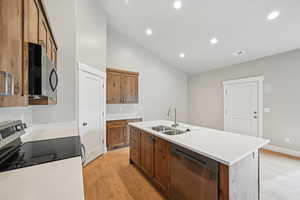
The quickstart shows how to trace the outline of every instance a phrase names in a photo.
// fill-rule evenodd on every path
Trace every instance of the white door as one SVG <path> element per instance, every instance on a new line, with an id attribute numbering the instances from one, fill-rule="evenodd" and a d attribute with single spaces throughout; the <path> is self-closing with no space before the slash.
<path id="1" fill-rule="evenodd" d="M 226 131 L 248 135 L 258 137 L 259 135 L 259 128 L 258 124 L 259 122 L 258 115 L 259 109 L 258 88 L 258 84 L 257 80 L 252 82 L 241 82 L 229 84 L 224 84 L 224 130 Z"/>
<path id="2" fill-rule="evenodd" d="M 103 117 L 104 109 L 104 79 L 83 71 L 79 71 L 79 131 L 81 138 L 82 143 L 85 148 L 86 160 L 85 164 L 95 159 L 104 152 L 104 143 L 103 145 L 104 137 L 104 121 Z"/>

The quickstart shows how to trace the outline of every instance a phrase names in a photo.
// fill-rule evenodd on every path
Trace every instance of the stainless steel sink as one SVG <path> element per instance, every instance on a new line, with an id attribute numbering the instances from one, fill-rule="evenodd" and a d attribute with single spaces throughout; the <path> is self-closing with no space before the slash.
<path id="1" fill-rule="evenodd" d="M 152 127 L 152 130 L 160 132 L 167 135 L 177 135 L 186 133 L 188 131 L 179 130 L 171 127 L 160 125 L 158 126 Z"/>
<path id="2" fill-rule="evenodd" d="M 167 126 L 160 125 L 160 126 L 151 127 L 153 128 L 151 129 L 159 132 L 162 132 L 172 130 L 172 128 Z"/>
<path id="3" fill-rule="evenodd" d="M 178 135 L 186 133 L 187 131 L 178 130 L 176 129 L 172 129 L 174 130 L 170 130 L 162 132 L 163 134 L 170 135 Z"/>

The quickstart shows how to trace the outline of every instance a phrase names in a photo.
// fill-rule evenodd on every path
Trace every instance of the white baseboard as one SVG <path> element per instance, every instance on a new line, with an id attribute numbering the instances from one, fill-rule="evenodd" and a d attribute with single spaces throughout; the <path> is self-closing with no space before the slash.
<path id="1" fill-rule="evenodd" d="M 286 148 L 273 145 L 267 145 L 264 147 L 262 148 L 264 149 L 276 152 L 285 154 L 293 156 L 298 157 L 300 158 L 300 151 L 298 151 Z"/>

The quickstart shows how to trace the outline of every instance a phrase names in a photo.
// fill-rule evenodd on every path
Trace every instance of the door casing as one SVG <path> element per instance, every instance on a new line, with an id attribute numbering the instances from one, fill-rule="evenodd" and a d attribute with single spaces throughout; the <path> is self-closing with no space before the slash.
<path id="1" fill-rule="evenodd" d="M 263 94 L 264 96 L 263 88 L 264 76 L 258 76 L 256 77 L 251 77 L 247 78 L 224 81 L 223 82 L 223 95 L 224 115 L 224 130 L 225 128 L 226 118 L 225 114 L 226 110 L 225 99 L 225 86 L 237 84 L 246 83 L 256 82 L 258 85 L 258 137 L 263 138 L 263 111 L 264 113 L 263 104 Z"/>

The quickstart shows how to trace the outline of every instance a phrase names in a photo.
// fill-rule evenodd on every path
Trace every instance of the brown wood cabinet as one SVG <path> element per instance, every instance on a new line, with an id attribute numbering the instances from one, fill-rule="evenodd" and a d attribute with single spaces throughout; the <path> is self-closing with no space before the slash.
<path id="1" fill-rule="evenodd" d="M 139 166 L 140 166 L 141 160 L 140 147 L 141 135 L 139 130 L 134 128 L 131 128 L 130 135 L 130 157 L 131 161 Z"/>
<path id="2" fill-rule="evenodd" d="M 20 0 L 0 0 L 0 64 L 0 71 L 11 73 L 14 77 L 14 96 L 0 96 L 0 107 L 9 106 L 22 106 L 27 105 L 28 102 L 25 96 L 26 92 L 24 86 L 26 79 L 26 77 L 22 75 L 25 73 L 23 66 L 23 44 L 22 40 L 24 32 L 23 27 L 23 2 Z M 0 84 L 4 86 L 3 80 L 0 80 Z"/>
<path id="3" fill-rule="evenodd" d="M 141 162 L 140 166 L 142 169 L 148 176 L 153 177 L 153 176 L 154 168 L 153 170 L 154 164 L 154 137 L 151 135 L 145 132 L 141 131 L 141 153 Z"/>
<path id="4" fill-rule="evenodd" d="M 143 171 L 152 181 L 159 190 L 161 190 L 164 195 L 169 196 L 170 188 L 170 146 L 169 142 L 163 140 L 148 133 L 135 128 L 130 126 L 130 162 L 133 163 Z"/>
<path id="5" fill-rule="evenodd" d="M 0 0 L 0 44 L 0 71 L 10 72 L 14 77 L 14 96 L 0 97 L 0 107 L 12 106 L 41 105 L 56 104 L 56 99 L 46 99 L 34 100 L 28 98 L 28 42 L 43 44 L 47 50 L 48 55 L 55 65 L 57 65 L 57 45 L 55 41 L 53 33 L 49 24 L 43 4 L 40 0 Z"/>
<path id="6" fill-rule="evenodd" d="M 107 71 L 107 103 L 110 104 L 129 104 L 138 103 L 138 80 L 139 74 L 135 72 L 131 72 L 127 71 L 108 68 Z"/>
<path id="7" fill-rule="evenodd" d="M 128 124 L 128 123 L 133 122 L 138 122 L 143 120 L 141 119 L 132 119 L 128 120 L 121 120 L 107 121 L 107 134 L 106 139 L 107 149 L 109 150 L 114 149 L 120 147 L 128 146 L 129 144 L 130 130 Z"/>
<path id="8" fill-rule="evenodd" d="M 154 146 L 154 179 L 156 182 L 166 194 L 168 196 L 169 189 L 170 183 L 170 144 L 167 142 L 163 140 L 156 137 L 155 139 Z"/>

